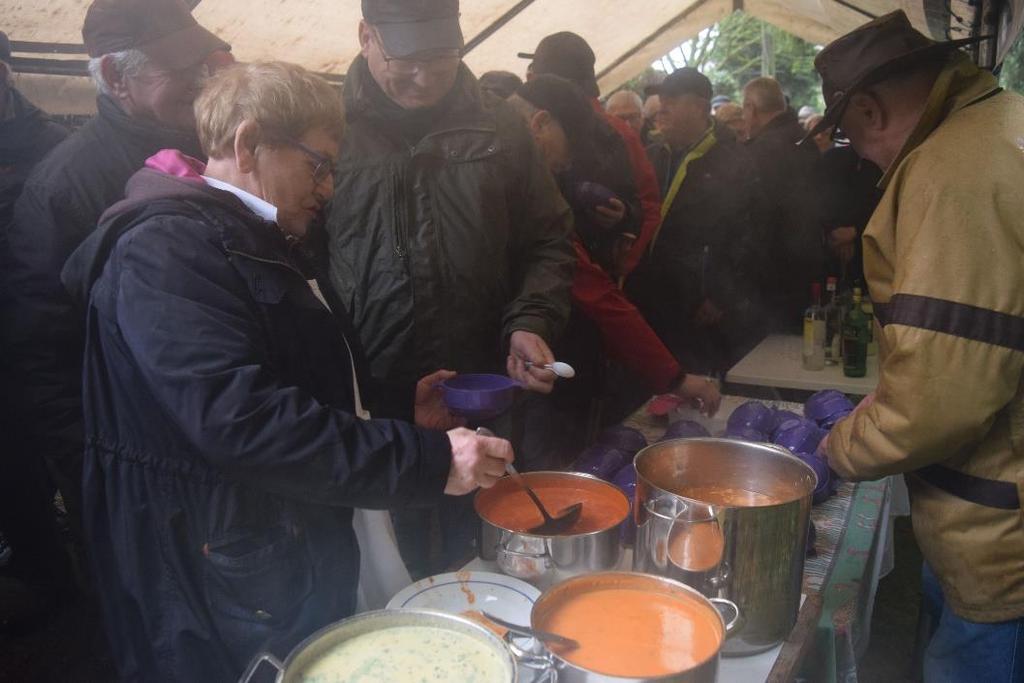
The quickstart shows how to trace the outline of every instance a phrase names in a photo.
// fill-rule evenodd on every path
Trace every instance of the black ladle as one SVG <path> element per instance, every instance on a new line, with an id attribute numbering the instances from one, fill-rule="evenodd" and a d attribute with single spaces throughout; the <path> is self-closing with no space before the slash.
<path id="1" fill-rule="evenodd" d="M 560 511 L 557 515 L 553 516 L 548 512 L 539 498 L 526 482 L 525 478 L 518 472 L 511 463 L 506 463 L 506 471 L 513 480 L 526 492 L 540 512 L 544 520 L 542 524 L 528 529 L 528 533 L 540 535 L 557 535 L 570 529 L 580 517 L 583 504 L 582 502 L 571 505 Z M 493 437 L 494 433 L 483 427 L 476 429 L 478 435 Z"/>

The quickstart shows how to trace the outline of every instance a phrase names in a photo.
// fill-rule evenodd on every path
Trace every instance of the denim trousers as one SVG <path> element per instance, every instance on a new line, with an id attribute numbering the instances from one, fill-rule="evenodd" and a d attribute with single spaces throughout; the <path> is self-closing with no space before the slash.
<path id="1" fill-rule="evenodd" d="M 1024 683 L 1024 618 L 995 623 L 972 622 L 957 616 L 946 603 L 939 582 L 926 562 L 922 569 L 923 608 L 927 610 L 937 626 L 927 646 L 924 656 L 924 683 Z"/>

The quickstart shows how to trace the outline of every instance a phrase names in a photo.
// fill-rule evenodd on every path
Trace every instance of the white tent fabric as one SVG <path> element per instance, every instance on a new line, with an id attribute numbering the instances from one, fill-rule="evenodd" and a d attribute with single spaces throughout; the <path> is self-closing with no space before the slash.
<path id="1" fill-rule="evenodd" d="M 927 17 L 924 7 L 936 4 L 930 0 L 462 0 L 461 22 L 468 49 L 465 62 L 478 74 L 491 69 L 503 69 L 523 74 L 527 63 L 515 54 L 532 51 L 543 36 L 562 30 L 575 31 L 589 41 L 597 56 L 596 68 L 602 91 L 609 92 L 676 46 L 739 8 L 809 41 L 822 45 L 876 16 L 901 7 L 919 29 L 941 40 L 948 35 L 937 35 L 951 19 Z M 193 13 L 202 24 L 232 44 L 235 57 L 240 60 L 279 59 L 295 62 L 315 71 L 343 76 L 358 50 L 357 27 L 361 14 L 359 0 L 202 0 Z M 81 44 L 80 29 L 89 0 L 3 0 L 2 26 L 12 40 L 42 43 Z M 54 76 L 21 76 L 23 86 L 43 107 L 56 112 L 78 111 L 91 100 L 88 83 Z M 974 16 L 968 0 L 953 0 L 942 4 L 948 17 Z M 63 57 L 81 59 L 81 54 Z"/>

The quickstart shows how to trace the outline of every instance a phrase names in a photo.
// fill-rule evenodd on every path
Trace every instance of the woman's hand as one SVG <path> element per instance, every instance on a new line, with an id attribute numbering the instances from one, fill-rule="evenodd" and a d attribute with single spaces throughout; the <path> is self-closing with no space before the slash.
<path id="1" fill-rule="evenodd" d="M 440 370 L 419 380 L 416 387 L 414 413 L 414 421 L 417 426 L 433 430 L 446 431 L 465 425 L 465 420 L 454 415 L 449 411 L 443 400 L 442 389 L 439 384 L 445 380 L 455 377 L 458 373 L 448 370 Z"/>
<path id="2" fill-rule="evenodd" d="M 512 446 L 507 440 L 490 436 L 484 436 L 467 429 L 459 428 L 448 432 L 452 450 L 452 461 L 444 494 L 455 496 L 469 494 L 478 487 L 490 488 L 504 475 L 506 464 L 513 462 L 514 456 Z"/>
<path id="3" fill-rule="evenodd" d="M 713 417 L 719 409 L 721 401 L 721 395 L 717 383 L 711 378 L 687 374 L 683 380 L 673 393 L 697 405 L 698 409 L 709 417 Z"/>

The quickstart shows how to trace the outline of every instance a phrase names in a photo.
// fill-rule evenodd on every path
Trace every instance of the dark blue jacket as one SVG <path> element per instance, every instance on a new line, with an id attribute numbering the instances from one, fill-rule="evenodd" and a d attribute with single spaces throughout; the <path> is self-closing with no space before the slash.
<path id="1" fill-rule="evenodd" d="M 127 200 L 107 211 L 99 228 L 68 261 L 62 279 L 76 301 L 88 300 L 83 400 L 85 421 L 84 502 L 86 531 L 113 652 L 122 678 L 143 681 L 235 681 L 248 660 L 263 648 L 283 655 L 310 632 L 353 613 L 359 564 L 351 507 L 385 508 L 436 501 L 442 494 L 451 460 L 447 435 L 388 420 L 359 421 L 353 414 L 352 368 L 344 342 L 357 343 L 341 310 L 332 315 L 310 291 L 305 259 L 272 224 L 260 220 L 233 196 L 191 179 L 144 169 L 128 183 Z"/>

